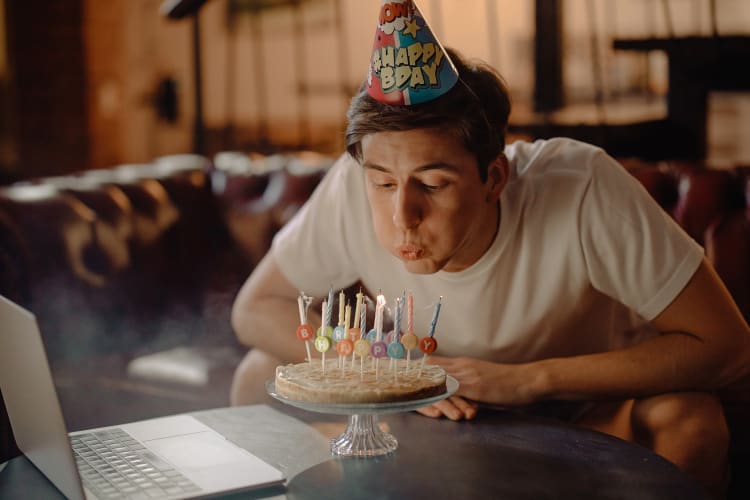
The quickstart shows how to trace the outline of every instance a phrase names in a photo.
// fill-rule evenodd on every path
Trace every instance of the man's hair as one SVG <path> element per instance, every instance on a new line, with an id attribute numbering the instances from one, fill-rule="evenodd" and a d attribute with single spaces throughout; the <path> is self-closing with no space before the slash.
<path id="1" fill-rule="evenodd" d="M 482 182 L 486 180 L 488 164 L 504 150 L 508 118 L 510 111 L 510 100 L 508 91 L 502 78 L 494 68 L 479 60 L 468 60 L 453 49 L 445 48 L 458 71 L 459 81 L 447 93 L 429 102 L 409 106 L 384 104 L 371 97 L 368 93 L 364 82 L 352 100 L 347 115 L 348 123 L 346 133 L 347 151 L 361 163 L 362 159 L 361 142 L 365 136 L 379 132 L 392 131 L 404 131 L 422 128 L 433 128 L 458 138 L 469 152 L 476 157 Z"/>

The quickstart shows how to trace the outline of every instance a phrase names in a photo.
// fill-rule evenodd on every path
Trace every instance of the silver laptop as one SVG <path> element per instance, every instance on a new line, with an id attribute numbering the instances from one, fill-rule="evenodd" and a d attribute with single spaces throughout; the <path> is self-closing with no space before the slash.
<path id="1" fill-rule="evenodd" d="M 190 498 L 242 491 L 282 484 L 285 479 L 283 473 L 246 450 L 235 445 L 214 430 L 189 415 L 178 415 L 71 433 L 67 432 L 36 319 L 31 312 L 0 296 L 0 385 L 18 448 L 69 499 L 142 498 Z"/>

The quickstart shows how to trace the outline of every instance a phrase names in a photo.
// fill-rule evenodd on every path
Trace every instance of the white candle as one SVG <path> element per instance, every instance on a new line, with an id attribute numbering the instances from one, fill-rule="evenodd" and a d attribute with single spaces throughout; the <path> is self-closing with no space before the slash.
<path id="1" fill-rule="evenodd" d="M 322 314 L 323 322 L 320 330 L 324 332 L 324 327 L 328 325 L 328 323 L 325 318 L 326 312 L 328 310 L 327 305 L 327 301 L 323 299 L 322 306 Z"/>
<path id="2" fill-rule="evenodd" d="M 301 293 L 298 297 L 298 306 L 299 312 L 300 324 L 304 324 L 305 322 L 305 315 L 304 300 L 302 295 Z"/>
<path id="3" fill-rule="evenodd" d="M 376 327 L 376 340 L 381 342 L 382 338 L 383 318 L 384 314 L 385 298 L 382 294 L 377 296 L 376 313 L 375 319 Z"/>
<path id="4" fill-rule="evenodd" d="M 341 290 L 339 296 L 338 309 L 339 315 L 339 319 L 338 324 L 343 326 L 344 322 L 345 312 L 344 313 L 345 295 L 343 290 Z"/>

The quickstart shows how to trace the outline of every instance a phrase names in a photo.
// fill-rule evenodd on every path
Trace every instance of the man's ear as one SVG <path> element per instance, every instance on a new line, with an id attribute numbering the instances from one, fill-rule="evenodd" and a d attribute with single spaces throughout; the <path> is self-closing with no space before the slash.
<path id="1" fill-rule="evenodd" d="M 493 202 L 497 200 L 508 182 L 509 176 L 509 163 L 506 156 L 501 152 L 494 160 L 490 162 L 488 166 L 487 185 L 488 189 L 487 194 L 487 202 Z"/>

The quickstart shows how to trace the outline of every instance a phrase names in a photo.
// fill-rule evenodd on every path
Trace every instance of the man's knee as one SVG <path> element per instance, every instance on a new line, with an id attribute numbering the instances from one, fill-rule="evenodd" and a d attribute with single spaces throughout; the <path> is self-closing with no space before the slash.
<path id="1" fill-rule="evenodd" d="M 632 411 L 632 426 L 636 435 L 636 439 L 646 441 L 644 444 L 654 446 L 659 439 L 678 440 L 684 446 L 700 449 L 707 446 L 716 450 L 724 450 L 728 449 L 729 434 L 721 403 L 717 397 L 708 393 L 687 392 L 665 394 L 635 401 Z"/>
<path id="2" fill-rule="evenodd" d="M 265 381 L 275 375 L 275 368 L 281 363 L 278 359 L 263 351 L 256 349 L 251 349 L 245 356 L 238 366 L 234 373 L 230 395 L 230 403 L 234 406 L 252 404 L 268 401 L 265 389 Z"/>

